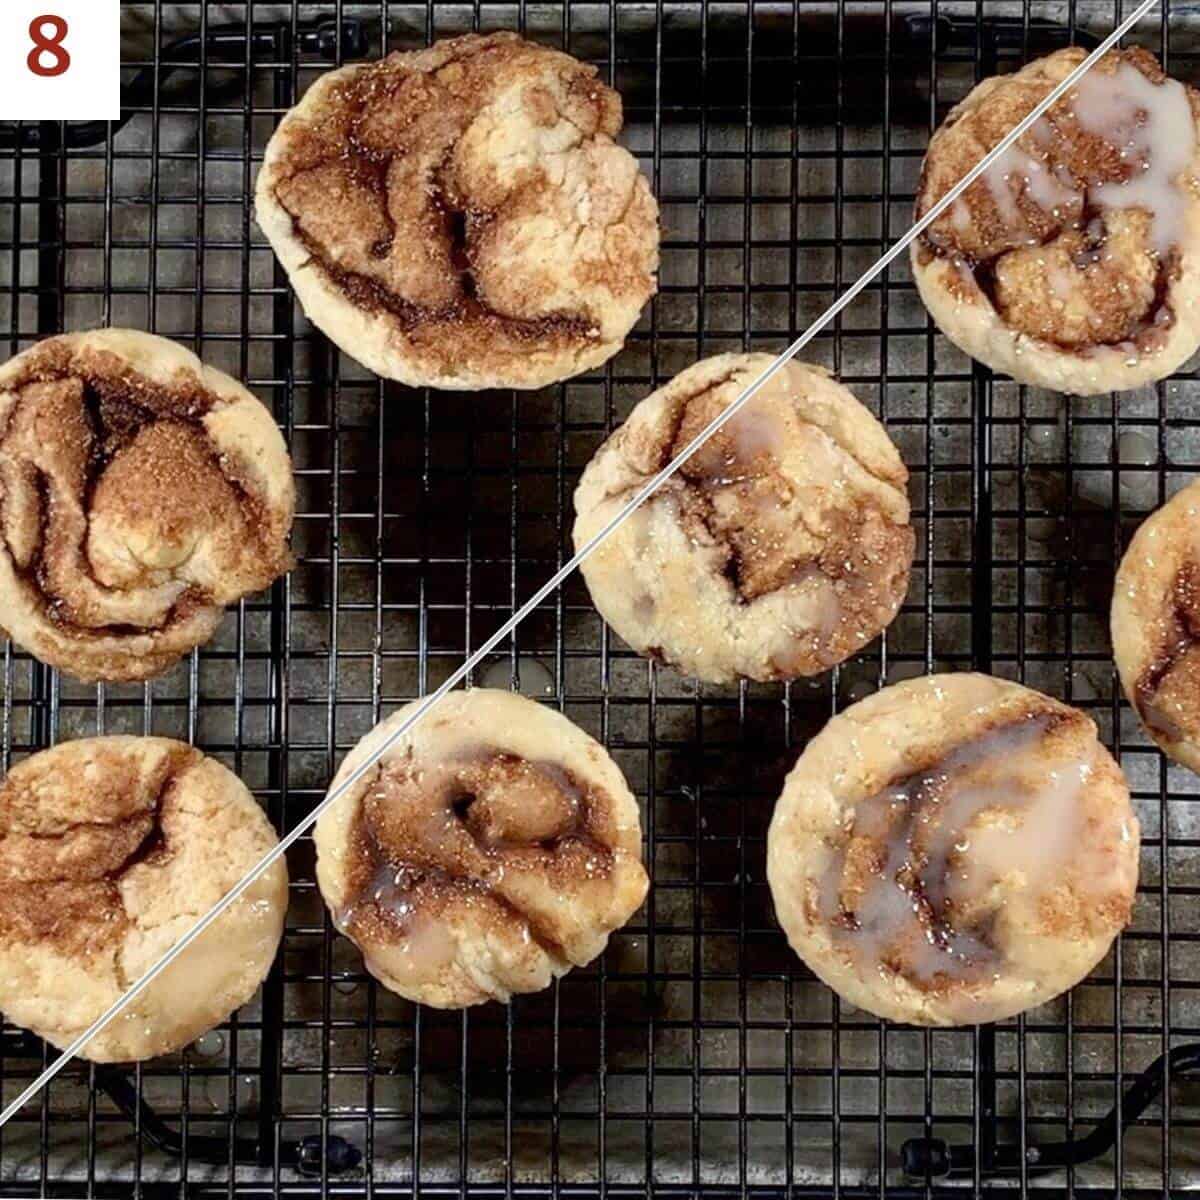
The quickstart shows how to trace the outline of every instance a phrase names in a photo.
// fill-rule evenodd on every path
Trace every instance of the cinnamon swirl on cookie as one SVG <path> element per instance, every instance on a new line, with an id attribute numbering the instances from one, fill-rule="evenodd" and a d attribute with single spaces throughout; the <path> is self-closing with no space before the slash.
<path id="1" fill-rule="evenodd" d="M 657 205 L 632 155 L 613 141 L 623 125 L 620 97 L 596 78 L 596 69 L 568 56 L 504 32 L 453 38 L 416 53 L 394 53 L 379 62 L 346 66 L 319 79 L 283 121 L 268 146 L 256 193 L 257 217 L 310 319 L 342 349 L 377 373 L 411 385 L 442 388 L 537 387 L 579 374 L 616 354 L 655 288 L 658 251 Z"/>
<path id="2" fill-rule="evenodd" d="M 338 928 L 361 948 L 367 968 L 387 987 L 409 999 L 440 1008 L 457 1008 L 543 989 L 573 966 L 587 964 L 604 950 L 610 933 L 628 921 L 647 893 L 637 804 L 614 762 L 599 744 L 557 712 L 509 692 L 479 689 L 452 693 L 386 751 L 368 773 L 321 815 L 315 828 L 318 883 Z M 407 706 L 375 728 L 348 756 L 330 787 L 335 791 L 402 724 L 415 706 Z"/>
<path id="3" fill-rule="evenodd" d="M 18 763 L 0 786 L 0 1006 L 7 1018 L 62 1048 L 79 1036 L 211 909 L 276 843 L 276 834 L 244 784 L 225 767 L 183 743 L 153 737 L 98 737 L 61 744 Z M 282 935 L 288 895 L 287 871 L 281 860 L 263 874 L 80 1052 L 95 1062 L 140 1060 L 181 1049 L 250 999 L 269 970 Z"/>
<path id="4" fill-rule="evenodd" d="M 941 330 L 966 353 L 1017 381 L 1082 395 L 1132 388 L 1165 377 L 1200 347 L 1200 92 L 1165 75 L 1151 54 L 1136 48 L 1109 53 L 1012 145 L 914 243 L 910 255 L 919 292 Z M 1014 74 L 984 80 L 953 110 L 930 142 L 918 193 L 917 213 L 920 217 L 1084 60 L 1086 51 L 1072 47 L 1033 62 Z"/>
<path id="5" fill-rule="evenodd" d="M 1170 757 L 1200 773 L 1200 481 L 1185 488 L 1141 524 L 1124 555 L 1115 580 L 1111 619 L 1114 656 L 1126 695 L 1150 735 Z"/>
<path id="6" fill-rule="evenodd" d="M 907 471 L 883 427 L 855 397 L 821 368 L 791 361 L 602 543 L 581 567 L 593 601 L 606 621 L 637 651 L 705 681 L 780 680 L 825 671 L 861 649 L 893 620 L 906 593 L 914 548 L 906 491 Z M 642 402 L 589 462 L 575 494 L 574 542 L 578 550 L 606 526 L 620 509 L 775 361 L 767 354 L 726 354 L 698 362 Z"/>
<path id="7" fill-rule="evenodd" d="M 1075 985 L 1100 961 L 1130 917 L 1138 876 L 1139 830 L 1124 777 L 1085 713 L 1012 682 L 976 674 L 933 675 L 888 687 L 837 715 L 808 745 L 785 783 L 768 835 L 768 878 L 777 914 L 793 948 L 822 980 L 854 1005 L 888 1019 L 926 1025 L 956 1025 L 1000 1020 L 1041 1004 Z"/>
<path id="8" fill-rule="evenodd" d="M 291 464 L 282 438 L 268 410 L 241 385 L 168 340 L 133 330 L 105 329 L 47 339 L 0 366 L 0 626 L 37 658 L 82 680 L 139 680 L 154 676 L 212 636 L 227 605 L 267 586 L 290 566 L 288 543 L 294 504 Z"/>

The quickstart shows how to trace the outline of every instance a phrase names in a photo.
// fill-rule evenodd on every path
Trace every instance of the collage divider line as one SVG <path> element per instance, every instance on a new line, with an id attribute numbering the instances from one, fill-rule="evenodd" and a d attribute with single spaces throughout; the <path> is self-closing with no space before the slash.
<path id="1" fill-rule="evenodd" d="M 804 331 L 731 404 L 706 425 L 676 457 L 638 490 L 635 496 L 436 689 L 418 702 L 416 708 L 347 779 L 327 796 L 250 869 L 248 873 L 117 1000 L 59 1054 L 0 1114 L 0 1128 L 8 1122 L 86 1046 L 128 1003 L 140 994 L 274 863 L 317 822 L 322 813 L 356 785 L 394 745 L 448 693 L 458 685 L 585 561 L 639 506 L 661 488 L 703 445 L 742 409 L 826 325 L 841 312 L 1021 136 L 1147 13 L 1161 0 L 1144 0 L 1064 79 Z"/>

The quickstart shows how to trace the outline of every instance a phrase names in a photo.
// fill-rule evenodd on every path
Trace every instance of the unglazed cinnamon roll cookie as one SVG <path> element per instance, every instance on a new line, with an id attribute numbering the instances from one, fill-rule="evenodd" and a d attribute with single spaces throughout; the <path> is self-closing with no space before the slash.
<path id="1" fill-rule="evenodd" d="M 620 772 L 604 748 L 559 713 L 513 693 L 478 689 L 448 694 L 320 817 L 315 828 L 318 883 L 339 929 L 360 946 L 367 968 L 387 987 L 409 999 L 440 1008 L 457 1008 L 543 989 L 574 966 L 588 963 L 605 949 L 610 932 L 622 926 L 641 904 L 649 883 L 641 861 L 639 809 Z M 412 704 L 377 726 L 348 756 L 330 787 L 335 792 L 412 713 Z"/>
<path id="2" fill-rule="evenodd" d="M 1085 713 L 1015 683 L 977 674 L 932 675 L 886 688 L 836 716 L 808 745 L 785 783 L 768 835 L 768 877 L 776 911 L 793 948 L 822 980 L 857 1007 L 893 1020 L 929 1025 L 951 1025 L 997 1021 L 1036 1006 L 1071 988 L 1099 962 L 1130 917 L 1138 876 L 1139 830 L 1124 777 Z"/>
<path id="3" fill-rule="evenodd" d="M 45 339 L 0 367 L 0 626 L 40 660 L 83 680 L 137 680 L 155 676 L 213 635 L 227 605 L 267 586 L 291 565 L 287 542 L 295 503 L 290 461 L 282 438 L 268 410 L 242 386 L 167 339 L 132 330 L 104 329 Z"/>
<path id="4" fill-rule="evenodd" d="M 0 1007 L 11 1022 L 27 1027 L 61 1049 L 80 1035 L 183 936 L 277 843 L 275 832 L 243 783 L 221 764 L 182 743 L 152 737 L 99 737 L 64 743 L 18 763 L 0 786 Z M 98 1062 L 139 1060 L 179 1050 L 248 1001 L 268 972 L 282 935 L 288 895 L 287 870 L 282 861 L 273 864 L 136 998 L 87 1043 L 82 1056 Z"/>
<path id="5" fill-rule="evenodd" d="M 991 165 L 912 246 L 912 265 L 921 296 L 941 330 L 966 353 L 1022 382 L 1083 395 L 1130 388 L 1168 376 L 1200 347 L 1200 149 L 1197 136 L 1200 92 L 1165 76 L 1152 56 L 1139 48 L 1109 53 Z M 1033 62 L 1015 74 L 984 80 L 953 110 L 930 142 L 918 194 L 918 217 L 940 199 L 1084 59 L 1086 51 L 1072 47 Z"/>
<path id="6" fill-rule="evenodd" d="M 503 32 L 453 38 L 418 52 L 395 53 L 376 63 L 347 66 L 319 79 L 283 121 L 268 146 L 256 193 L 257 216 L 310 319 L 342 349 L 379 374 L 412 385 L 465 389 L 543 386 L 597 366 L 617 352 L 655 288 L 658 251 L 657 205 L 632 155 L 613 141 L 623 125 L 620 97 L 597 79 L 595 67 Z"/>
<path id="7" fill-rule="evenodd" d="M 1115 658 L 1125 693 L 1150 735 L 1170 757 L 1200 772 L 1200 481 L 1185 488 L 1141 524 L 1124 555 L 1115 580 L 1110 626 Z"/>
<path id="8" fill-rule="evenodd" d="M 637 651 L 707 681 L 776 680 L 818 673 L 844 660 L 880 633 L 894 618 L 906 593 L 914 547 L 906 489 L 907 471 L 883 427 L 851 393 L 820 368 L 791 361 L 593 552 L 581 567 L 593 601 L 606 621 Z M 767 354 L 726 354 L 698 362 L 641 402 L 589 462 L 575 494 L 574 546 L 583 547 L 668 463 L 775 361 Z"/>

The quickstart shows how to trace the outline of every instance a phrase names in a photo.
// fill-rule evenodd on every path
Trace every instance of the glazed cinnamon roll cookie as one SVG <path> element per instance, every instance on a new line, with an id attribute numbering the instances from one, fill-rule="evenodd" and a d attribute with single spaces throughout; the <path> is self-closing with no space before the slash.
<path id="1" fill-rule="evenodd" d="M 1171 758 L 1200 772 L 1200 481 L 1185 488 L 1141 524 L 1124 555 L 1115 580 L 1110 626 L 1115 660 L 1126 695 L 1150 735 Z"/>
<path id="2" fill-rule="evenodd" d="M 893 620 L 906 593 L 914 547 L 906 489 L 908 474 L 884 428 L 854 396 L 821 368 L 791 361 L 593 552 L 581 567 L 593 601 L 605 620 L 637 651 L 705 681 L 778 680 L 822 672 L 861 649 Z M 775 360 L 767 354 L 728 354 L 700 361 L 644 400 L 588 464 L 575 494 L 574 544 L 579 550 Z"/>
<path id="3" fill-rule="evenodd" d="M 1139 830 L 1124 777 L 1085 713 L 1015 683 L 977 674 L 932 675 L 886 688 L 835 717 L 808 745 L 785 783 L 768 835 L 768 878 L 778 917 L 794 949 L 820 978 L 853 1005 L 889 1019 L 927 1025 L 953 1025 L 997 1021 L 1040 1004 L 1073 987 L 1099 962 L 1130 917 L 1138 876 Z"/>
<path id="4" fill-rule="evenodd" d="M 912 265 L 921 296 L 941 330 L 966 353 L 1021 382 L 1083 395 L 1130 388 L 1168 376 L 1200 347 L 1200 144 L 1197 137 L 1200 92 L 1166 76 L 1146 51 L 1132 49 L 1108 54 L 1006 151 L 912 246 Z M 954 109 L 930 142 L 918 193 L 917 214 L 922 215 L 1084 60 L 1086 52 L 1074 47 L 1035 61 L 1014 74 L 985 80 Z"/>
<path id="5" fill-rule="evenodd" d="M 133 330 L 104 329 L 46 339 L 0 366 L 0 625 L 37 658 L 83 680 L 138 680 L 157 675 L 213 635 L 227 605 L 267 586 L 291 565 L 287 543 L 295 504 L 290 461 L 282 438 L 268 410 L 241 385 L 168 340 Z"/>
<path id="6" fill-rule="evenodd" d="M 183 743 L 153 737 L 99 737 L 64 743 L 18 763 L 0 786 L 0 1007 L 9 1019 L 62 1048 L 81 1034 L 184 935 L 277 843 L 275 832 L 243 783 L 222 765 Z M 98 1062 L 139 1060 L 179 1050 L 248 1001 L 268 972 L 281 939 L 288 896 L 287 870 L 281 860 L 270 867 L 136 998 L 85 1045 L 82 1056 Z"/>
<path id="7" fill-rule="evenodd" d="M 448 39 L 420 52 L 392 54 L 379 62 L 346 66 L 319 79 L 283 121 L 268 146 L 256 193 L 257 220 L 286 270 L 308 317 L 341 348 L 377 373 L 411 385 L 444 388 L 537 387 L 576 375 L 616 354 L 655 288 L 658 253 L 657 205 L 632 155 L 613 141 L 623 125 L 620 97 L 588 65 L 505 32 Z"/>
<path id="8" fill-rule="evenodd" d="M 386 986 L 408 999 L 441 1008 L 457 1008 L 544 988 L 572 967 L 588 963 L 605 949 L 610 932 L 622 926 L 641 904 L 649 883 L 642 864 L 639 810 L 618 768 L 600 745 L 556 711 L 509 692 L 479 689 L 449 694 L 323 814 L 315 827 L 318 883 L 337 926 L 361 948 L 367 968 Z M 330 787 L 334 792 L 411 714 L 412 704 L 377 726 L 348 756 Z"/>

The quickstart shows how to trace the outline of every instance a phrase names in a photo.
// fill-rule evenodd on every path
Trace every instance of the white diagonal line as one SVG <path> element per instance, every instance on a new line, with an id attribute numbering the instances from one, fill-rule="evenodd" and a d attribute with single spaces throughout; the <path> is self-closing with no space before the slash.
<path id="1" fill-rule="evenodd" d="M 885 253 L 805 330 L 773 363 L 691 441 L 683 451 L 638 491 L 634 497 L 454 672 L 441 686 L 421 700 L 417 708 L 337 789 L 332 792 L 249 871 L 247 875 L 121 997 L 86 1029 L 24 1090 L 0 1113 L 2 1127 L 89 1042 L 131 1000 L 138 995 L 192 942 L 229 907 L 318 820 L 321 814 L 361 780 L 374 764 L 447 693 L 452 690 L 644 502 L 669 479 L 833 318 L 839 314 L 980 176 L 992 162 L 1020 137 L 1160 0 L 1144 0 L 1120 25 Z"/>

